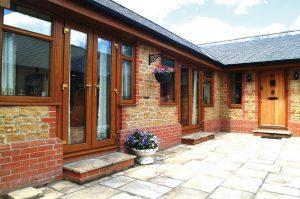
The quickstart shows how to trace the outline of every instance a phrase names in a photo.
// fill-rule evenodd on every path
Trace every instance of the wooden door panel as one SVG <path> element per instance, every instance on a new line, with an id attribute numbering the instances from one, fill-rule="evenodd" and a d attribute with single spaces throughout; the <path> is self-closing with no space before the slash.
<path id="1" fill-rule="evenodd" d="M 279 126 L 284 127 L 286 124 L 286 109 L 285 78 L 284 71 L 266 71 L 261 73 L 260 80 L 260 98 L 261 102 L 260 107 L 260 125 L 265 126 Z"/>

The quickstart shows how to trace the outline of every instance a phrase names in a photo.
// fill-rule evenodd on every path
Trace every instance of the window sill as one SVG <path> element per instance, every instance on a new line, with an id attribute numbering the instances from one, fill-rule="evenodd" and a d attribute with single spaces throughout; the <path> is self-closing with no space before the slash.
<path id="1" fill-rule="evenodd" d="M 242 105 L 240 104 L 231 104 L 230 103 L 229 108 L 238 109 L 242 108 Z"/>
<path id="2" fill-rule="evenodd" d="M 177 103 L 175 102 L 160 102 L 160 106 L 177 106 Z"/>
<path id="3" fill-rule="evenodd" d="M 203 104 L 203 106 L 208 108 L 213 107 L 215 106 L 212 104 Z"/>

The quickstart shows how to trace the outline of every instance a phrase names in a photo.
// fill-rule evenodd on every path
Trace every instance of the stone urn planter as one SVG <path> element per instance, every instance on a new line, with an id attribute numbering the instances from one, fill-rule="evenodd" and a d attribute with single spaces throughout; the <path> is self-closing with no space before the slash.
<path id="1" fill-rule="evenodd" d="M 137 129 L 136 131 L 129 135 L 128 136 L 125 142 L 127 146 L 137 157 L 135 161 L 138 163 L 143 165 L 148 164 L 152 164 L 155 160 L 151 157 L 155 154 L 159 147 L 159 140 L 157 136 L 156 136 L 152 133 L 148 131 L 142 131 Z"/>
<path id="2" fill-rule="evenodd" d="M 148 149 L 142 150 L 132 149 L 132 150 L 135 154 L 137 157 L 135 161 L 140 164 L 143 165 L 152 164 L 154 162 L 153 155 L 157 152 L 158 148 L 154 149 Z"/>

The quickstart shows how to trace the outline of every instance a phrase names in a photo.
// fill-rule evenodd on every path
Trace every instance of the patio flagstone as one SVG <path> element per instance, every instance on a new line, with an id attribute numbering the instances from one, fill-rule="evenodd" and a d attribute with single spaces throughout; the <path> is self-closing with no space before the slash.
<path id="1" fill-rule="evenodd" d="M 100 185 L 96 185 L 80 190 L 69 194 L 62 197 L 62 199 L 84 199 L 104 199 L 109 198 L 119 193 L 119 191 L 111 188 Z"/>
<path id="2" fill-rule="evenodd" d="M 237 190 L 224 187 L 220 187 L 209 197 L 212 199 L 252 199 L 254 196 L 254 194 L 249 192 Z"/>
<path id="3" fill-rule="evenodd" d="M 215 189 L 221 184 L 222 180 L 220 179 L 209 176 L 203 175 L 196 175 L 190 179 L 185 183 L 182 184 L 183 187 L 195 189 L 206 192 L 211 192 Z"/>
<path id="4" fill-rule="evenodd" d="M 198 190 L 186 188 L 184 187 L 178 187 L 174 189 L 173 190 L 162 197 L 164 199 L 173 199 L 177 198 L 184 199 L 205 199 L 208 195 L 209 194 Z"/>
<path id="5" fill-rule="evenodd" d="M 149 198 L 156 198 L 161 196 L 170 191 L 171 191 L 171 188 L 165 186 L 159 185 L 145 181 L 137 180 L 123 186 L 119 188 L 120 190 L 128 192 L 134 194 L 142 196 Z"/>
<path id="6" fill-rule="evenodd" d="M 180 185 L 183 181 L 170 178 L 161 176 L 158 176 L 154 178 L 149 181 L 160 185 L 162 185 L 167 186 L 173 188 L 174 188 Z"/>
<path id="7" fill-rule="evenodd" d="M 129 183 L 135 180 L 136 179 L 125 176 L 117 176 L 119 177 L 112 178 L 106 181 L 99 183 L 102 185 L 103 185 L 113 188 L 117 188 L 124 185 Z"/>
<path id="8" fill-rule="evenodd" d="M 300 161 L 298 153 L 300 150 L 300 138 L 292 138 L 292 141 L 284 139 L 282 140 L 270 140 L 246 134 L 226 133 L 217 133 L 215 140 L 191 146 L 183 145 L 179 145 L 165 151 L 158 152 L 160 160 L 156 159 L 155 163 L 151 165 L 135 165 L 134 167 L 94 181 L 81 185 L 66 181 L 58 181 L 40 189 L 43 193 L 45 199 L 60 198 L 75 199 L 79 198 L 90 199 L 98 198 L 127 199 L 149 198 L 174 199 L 196 198 L 215 199 L 246 199 L 250 198 L 261 199 L 291 199 L 300 198 Z"/>
<path id="9" fill-rule="evenodd" d="M 261 184 L 262 184 L 262 180 L 256 178 L 244 177 L 234 176 L 230 176 L 222 185 L 222 186 L 230 188 L 237 189 L 242 191 L 246 191 L 250 192 L 255 193 L 257 192 Z"/>

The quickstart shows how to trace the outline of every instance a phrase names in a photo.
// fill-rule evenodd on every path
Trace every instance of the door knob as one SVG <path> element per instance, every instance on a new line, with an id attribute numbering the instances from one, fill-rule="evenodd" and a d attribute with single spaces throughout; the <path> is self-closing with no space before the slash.
<path id="1" fill-rule="evenodd" d="M 114 88 L 116 89 L 113 89 L 113 93 L 114 91 L 117 95 L 118 93 L 118 89 Z"/>
<path id="2" fill-rule="evenodd" d="M 94 94 L 96 98 L 97 96 L 97 92 L 99 88 L 99 86 L 100 85 L 96 84 L 94 86 Z"/>

